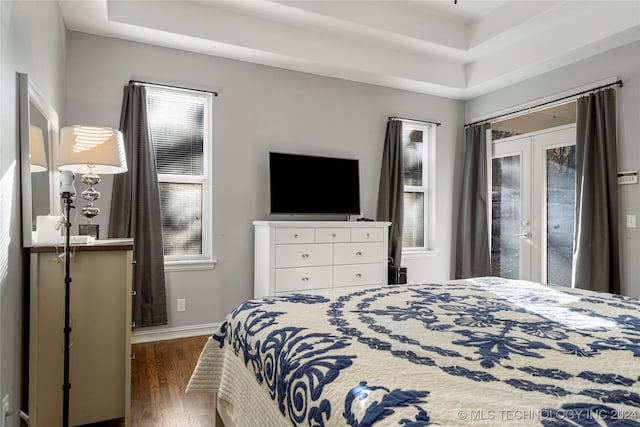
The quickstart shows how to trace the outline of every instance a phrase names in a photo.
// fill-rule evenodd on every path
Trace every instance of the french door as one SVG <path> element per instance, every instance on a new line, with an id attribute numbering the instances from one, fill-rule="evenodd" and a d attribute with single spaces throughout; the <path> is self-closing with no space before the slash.
<path id="1" fill-rule="evenodd" d="M 570 286 L 572 262 L 575 200 L 575 126 L 574 124 L 494 141 L 492 145 L 492 158 L 489 170 L 492 200 L 491 209 L 491 258 L 492 274 L 501 277 Z"/>

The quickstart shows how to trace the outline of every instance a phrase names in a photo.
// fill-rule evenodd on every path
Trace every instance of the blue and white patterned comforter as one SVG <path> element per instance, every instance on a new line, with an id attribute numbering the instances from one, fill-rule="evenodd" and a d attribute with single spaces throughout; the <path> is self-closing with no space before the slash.
<path id="1" fill-rule="evenodd" d="M 640 300 L 636 299 L 496 278 L 481 278 L 450 283 L 387 287 L 372 289 L 344 289 L 322 294 L 297 294 L 246 301 L 234 309 L 205 346 L 187 391 L 216 391 L 220 399 L 233 403 L 244 418 L 239 422 L 247 426 L 289 425 L 322 426 L 532 425 L 545 426 L 640 426 Z"/>

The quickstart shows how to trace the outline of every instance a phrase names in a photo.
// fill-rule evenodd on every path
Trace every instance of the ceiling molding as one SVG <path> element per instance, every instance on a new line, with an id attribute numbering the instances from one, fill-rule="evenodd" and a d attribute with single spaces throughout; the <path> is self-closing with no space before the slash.
<path id="1" fill-rule="evenodd" d="M 531 0 L 459 1 L 457 5 L 439 0 L 388 1 L 302 0 L 281 1 L 255 0 L 144 1 L 102 0 L 82 1 L 58 0 L 67 29 L 134 41 L 309 73 L 458 99 L 469 99 L 640 39 L 640 1 L 593 0 L 537 1 Z"/>

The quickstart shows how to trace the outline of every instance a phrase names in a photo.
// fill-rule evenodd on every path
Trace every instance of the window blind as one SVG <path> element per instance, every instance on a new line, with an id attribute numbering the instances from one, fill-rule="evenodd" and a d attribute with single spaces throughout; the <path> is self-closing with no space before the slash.
<path id="1" fill-rule="evenodd" d="M 158 174 L 183 175 L 202 175 L 204 164 L 204 149 L 206 134 L 205 129 L 208 129 L 210 113 L 208 110 L 210 103 L 209 99 L 210 95 L 148 86 L 147 91 L 147 101 L 150 133 L 156 154 Z"/>
<path id="2" fill-rule="evenodd" d="M 210 226 L 210 222 L 203 219 L 210 218 L 210 214 L 204 211 L 210 200 L 208 181 L 211 165 L 207 159 L 211 135 L 211 113 L 212 95 L 208 93 L 151 85 L 147 85 L 148 128 L 156 157 L 156 165 L 159 184 L 164 253 L 171 260 L 187 260 L 209 255 L 210 249 L 210 232 L 204 229 Z"/>

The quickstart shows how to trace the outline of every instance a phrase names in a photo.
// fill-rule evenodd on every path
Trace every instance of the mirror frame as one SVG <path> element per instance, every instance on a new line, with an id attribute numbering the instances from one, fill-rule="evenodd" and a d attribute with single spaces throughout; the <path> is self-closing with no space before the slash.
<path id="1" fill-rule="evenodd" d="M 18 72 L 19 80 L 19 125 L 21 165 L 22 211 L 23 247 L 34 247 L 33 232 L 32 184 L 30 166 L 30 152 L 29 141 L 31 118 L 31 105 L 37 108 L 47 122 L 48 160 L 49 169 L 45 172 L 49 175 L 49 215 L 60 215 L 60 210 L 55 183 L 58 182 L 59 176 L 58 172 L 54 166 L 56 162 L 56 151 L 58 143 L 59 121 L 57 113 L 41 94 L 27 74 Z"/>

